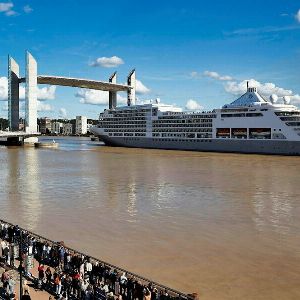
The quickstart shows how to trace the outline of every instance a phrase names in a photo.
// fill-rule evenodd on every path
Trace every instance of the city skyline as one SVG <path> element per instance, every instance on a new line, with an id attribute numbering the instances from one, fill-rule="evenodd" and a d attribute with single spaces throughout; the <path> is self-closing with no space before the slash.
<path id="1" fill-rule="evenodd" d="M 44 3 L 20 0 L 0 2 L 0 83 L 1 117 L 7 116 L 7 53 L 11 54 L 20 63 L 21 71 L 24 75 L 24 53 L 26 49 L 32 52 L 39 62 L 38 73 L 94 79 L 106 81 L 114 71 L 118 71 L 118 83 L 124 83 L 130 69 L 137 68 L 137 96 L 140 102 L 159 97 L 163 103 L 175 104 L 187 109 L 207 109 L 216 108 L 231 101 L 246 90 L 246 80 L 250 80 L 250 84 L 258 86 L 260 92 L 266 97 L 274 93 L 280 96 L 291 95 L 292 103 L 300 105 L 300 90 L 298 86 L 300 49 L 298 41 L 300 34 L 300 5 L 291 0 L 281 3 L 252 1 L 252 5 L 235 1 L 203 3 L 198 1 L 163 3 L 156 1 L 145 4 L 134 1 L 130 4 L 116 0 L 113 5 L 107 3 L 72 1 Z M 48 116 L 52 118 L 62 117 L 71 118 L 80 114 L 95 119 L 103 108 L 107 107 L 109 93 L 82 89 L 39 85 L 39 117 Z M 119 93 L 118 103 L 126 104 L 126 94 Z M 24 99 L 24 87 L 21 87 L 20 94 Z"/>

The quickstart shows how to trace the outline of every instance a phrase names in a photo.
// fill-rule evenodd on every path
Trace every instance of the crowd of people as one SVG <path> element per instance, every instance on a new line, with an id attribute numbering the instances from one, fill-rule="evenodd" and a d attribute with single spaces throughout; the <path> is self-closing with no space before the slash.
<path id="1" fill-rule="evenodd" d="M 40 238 L 21 229 L 17 226 L 10 225 L 4 222 L 0 222 L 0 234 L 2 257 L 2 261 L 5 265 L 17 267 L 19 271 L 24 273 L 25 276 L 32 278 L 35 269 L 36 271 L 36 287 L 40 289 L 44 289 L 55 295 L 57 299 L 106 300 L 174 300 L 181 297 L 149 282 L 143 281 L 125 272 L 121 272 L 117 269 L 83 255 L 67 248 L 62 241 L 57 243 Z M 13 295 L 15 283 L 13 279 L 9 277 L 7 272 L 3 272 L 1 279 L 3 284 L 3 288 L 8 295 Z M 17 266 L 15 266 L 15 261 L 19 261 Z M 37 270 L 32 265 L 37 264 Z"/>

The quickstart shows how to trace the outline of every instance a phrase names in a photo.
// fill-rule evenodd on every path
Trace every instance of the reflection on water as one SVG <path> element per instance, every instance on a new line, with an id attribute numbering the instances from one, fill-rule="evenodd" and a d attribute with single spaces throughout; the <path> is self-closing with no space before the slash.
<path id="1" fill-rule="evenodd" d="M 20 182 L 21 177 L 20 166 L 20 152 L 15 149 L 11 149 L 11 151 L 7 151 L 3 156 L 6 163 L 2 163 L 2 166 L 7 166 L 2 168 L 2 176 L 7 179 L 2 181 L 4 184 L 3 188 L 5 192 L 3 196 L 7 201 L 7 205 L 12 213 L 13 214 L 16 209 L 21 203 L 21 194 L 22 188 Z M 8 200 L 12 199 L 12 201 Z"/>
<path id="2" fill-rule="evenodd" d="M 41 215 L 42 205 L 42 198 L 40 192 L 40 188 L 47 180 L 47 178 L 41 178 L 39 173 L 40 167 L 39 169 L 38 150 L 30 148 L 23 151 L 24 157 L 21 158 L 24 160 L 24 169 L 21 180 L 22 180 L 23 191 L 22 194 L 26 195 L 23 205 L 23 216 L 26 220 L 27 225 L 30 229 L 34 231 L 38 229 L 38 227 Z"/>
<path id="3" fill-rule="evenodd" d="M 4 195 L 1 196 L 2 203 L 4 207 L 3 211 L 5 215 L 3 217 L 7 214 L 13 216 L 17 213 L 19 215 L 16 221 L 17 223 L 21 220 L 26 220 L 27 227 L 33 230 L 37 229 L 37 227 L 41 214 L 42 202 L 42 198 L 40 194 L 40 187 L 44 180 L 40 177 L 39 170 L 38 151 L 33 148 L 24 149 L 12 147 L 8 149 L 2 148 L 2 152 L 0 152 L 6 162 L 5 167 L 1 173 L 1 176 L 7 180 L 2 180 L 3 184 Z"/>
<path id="4" fill-rule="evenodd" d="M 268 230 L 268 227 L 271 227 L 271 229 L 281 234 L 288 234 L 293 221 L 292 214 L 292 206 L 290 198 L 288 193 L 282 193 L 282 187 L 274 185 L 270 188 L 274 189 L 267 194 L 259 192 L 253 195 L 253 205 L 255 213 L 253 217 L 257 230 L 262 231 Z"/>
<path id="5" fill-rule="evenodd" d="M 129 222 L 135 222 L 136 220 L 136 218 L 135 218 L 138 212 L 136 205 L 136 188 L 135 183 L 130 183 L 128 186 L 129 191 L 128 194 L 128 202 L 127 211 L 129 215 L 131 218 L 128 219 Z"/>
<path id="6" fill-rule="evenodd" d="M 300 229 L 299 176 L 300 158 L 294 157 L 200 153 L 191 152 L 132 149 L 103 147 L 97 143 L 78 138 L 62 139 L 56 138 L 60 145 L 58 149 L 10 148 L 0 148 L 0 160 L 2 167 L 0 177 L 3 187 L 0 193 L 0 216 L 57 240 L 64 240 L 69 245 L 179 289 L 190 292 L 198 291 L 203 299 L 298 299 L 300 295 L 299 281 L 300 257 Z"/>

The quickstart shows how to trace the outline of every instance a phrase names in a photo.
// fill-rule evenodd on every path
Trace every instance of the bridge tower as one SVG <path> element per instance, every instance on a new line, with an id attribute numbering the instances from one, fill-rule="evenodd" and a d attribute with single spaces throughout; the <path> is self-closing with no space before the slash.
<path id="1" fill-rule="evenodd" d="M 117 92 L 113 91 L 109 91 L 109 109 L 113 109 L 116 108 L 117 104 Z M 114 72 L 109 79 L 109 83 L 111 83 L 116 84 L 117 82 L 117 72 Z"/>
<path id="2" fill-rule="evenodd" d="M 134 68 L 129 74 L 127 78 L 127 85 L 132 88 L 130 88 L 128 89 L 127 100 L 127 105 L 130 106 L 135 105 L 136 99 L 136 95 L 135 97 L 136 91 L 136 73 Z"/>
<path id="3" fill-rule="evenodd" d="M 10 131 L 18 131 L 19 129 L 19 75 L 19 66 L 16 62 L 12 57 L 8 56 L 8 113 L 9 127 Z"/>
<path id="4" fill-rule="evenodd" d="M 32 133 L 37 132 L 37 63 L 33 56 L 27 51 L 26 54 L 26 66 L 25 89 L 25 123 L 26 133 Z"/>

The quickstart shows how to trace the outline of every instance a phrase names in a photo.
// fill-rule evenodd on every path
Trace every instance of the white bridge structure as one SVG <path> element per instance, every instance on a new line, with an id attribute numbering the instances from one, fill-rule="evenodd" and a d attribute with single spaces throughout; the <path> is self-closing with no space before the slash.
<path id="1" fill-rule="evenodd" d="M 37 128 L 37 98 L 38 84 L 47 84 L 63 86 L 76 87 L 99 90 L 105 91 L 109 91 L 109 109 L 117 107 L 117 92 L 127 92 L 127 102 L 128 106 L 134 105 L 135 103 L 136 77 L 135 70 L 132 70 L 127 77 L 127 85 L 121 84 L 117 84 L 117 74 L 115 71 L 110 77 L 108 82 L 87 79 L 64 77 L 45 75 L 38 75 L 37 66 L 37 62 L 33 56 L 27 50 L 26 55 L 26 64 L 25 77 L 20 77 L 20 73 L 19 66 L 15 60 L 10 56 L 8 56 L 8 112 L 9 128 L 10 132 L 15 132 L 19 132 L 18 136 L 26 137 L 39 135 Z M 20 100 L 19 97 L 19 86 L 21 83 L 25 83 L 25 131 L 20 133 L 19 130 L 19 107 Z M 0 132 L 0 137 L 4 137 L 4 132 Z M 11 136 L 16 137 L 13 133 Z M 9 135 L 6 133 L 5 137 Z"/>

